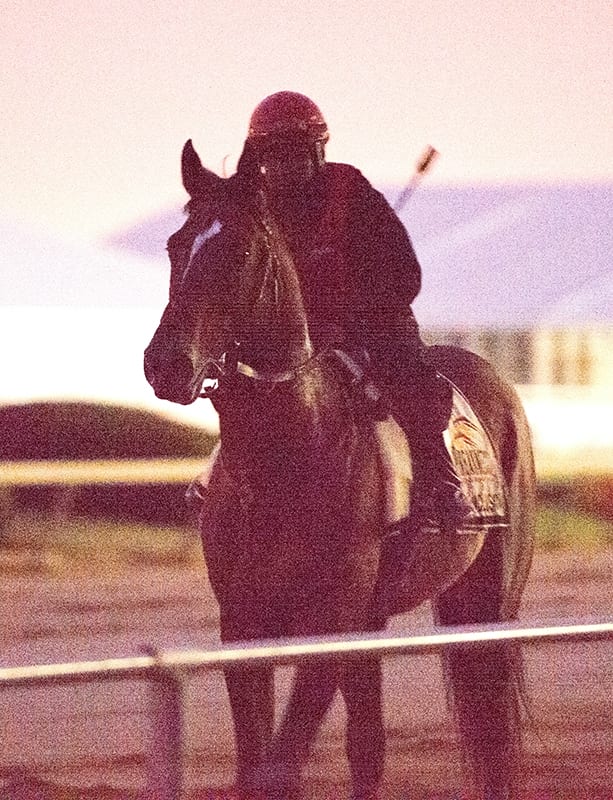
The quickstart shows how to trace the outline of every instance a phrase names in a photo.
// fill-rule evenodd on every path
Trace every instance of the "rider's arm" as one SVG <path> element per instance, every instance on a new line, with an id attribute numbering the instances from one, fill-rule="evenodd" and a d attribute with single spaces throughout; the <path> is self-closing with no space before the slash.
<path id="1" fill-rule="evenodd" d="M 416 327 L 410 306 L 421 288 L 421 269 L 407 231 L 382 195 L 360 176 L 353 198 L 348 227 L 350 262 L 351 268 L 354 272 L 355 294 L 357 303 L 356 316 L 370 331 L 397 331 L 403 338 Z"/>

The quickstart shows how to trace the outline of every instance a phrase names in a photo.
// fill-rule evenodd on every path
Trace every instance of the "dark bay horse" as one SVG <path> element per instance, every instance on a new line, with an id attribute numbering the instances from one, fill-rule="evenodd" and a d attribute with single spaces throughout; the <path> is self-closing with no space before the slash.
<path id="1" fill-rule="evenodd" d="M 534 532 L 534 471 L 528 426 L 517 395 L 484 360 L 466 351 L 448 347 L 430 348 L 436 367 L 462 390 L 487 430 L 503 474 L 509 526 L 497 533 L 446 534 L 426 531 L 415 537 L 400 591 L 390 591 L 382 612 L 380 576 L 386 483 L 374 423 L 354 400 L 347 375 L 331 347 L 314 347 L 292 254 L 264 203 L 246 205 L 235 179 L 223 180 L 205 170 L 189 145 L 184 153 L 184 182 L 202 211 L 168 242 L 173 270 L 171 298 L 145 355 L 145 372 L 158 397 L 187 405 L 200 396 L 205 377 L 219 380 L 212 399 L 220 419 L 221 445 L 201 517 L 202 538 L 210 580 L 219 604 L 222 641 L 327 635 L 380 630 L 388 614 L 406 611 L 430 599 L 441 624 L 492 623 L 516 618 L 532 555 Z M 296 792 L 301 771 L 323 717 L 338 689 L 347 707 L 347 751 L 355 798 L 375 798 L 382 779 L 384 756 L 380 661 L 374 656 L 343 661 L 303 663 L 296 668 L 292 692 L 280 726 L 274 729 L 273 669 L 268 667 L 233 667 L 225 672 L 237 742 L 237 784 L 244 795 L 286 799 Z M 512 645 L 495 644 L 450 650 L 446 655 L 446 673 L 463 742 L 473 768 L 476 796 L 490 800 L 514 798 L 518 768 L 520 662 Z"/>

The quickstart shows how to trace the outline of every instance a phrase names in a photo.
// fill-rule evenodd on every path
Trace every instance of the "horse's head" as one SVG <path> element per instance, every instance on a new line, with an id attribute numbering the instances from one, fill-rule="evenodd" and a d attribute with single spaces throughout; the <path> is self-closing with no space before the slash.
<path id="1" fill-rule="evenodd" d="M 239 180 L 221 178 L 203 169 L 189 142 L 183 158 L 184 184 L 190 193 L 192 214 L 199 213 L 200 224 L 192 226 L 187 234 L 183 228 L 181 248 L 177 244 L 176 233 L 168 243 L 172 262 L 174 249 L 183 251 L 183 261 L 179 269 L 172 265 L 176 276 L 170 300 L 151 342 L 145 352 L 145 375 L 158 397 L 183 404 L 191 403 L 200 395 L 203 381 L 209 378 L 222 378 L 228 374 L 230 360 L 236 365 L 236 359 L 253 371 L 269 372 L 293 369 L 310 356 L 310 346 L 299 284 L 291 255 L 277 227 L 263 204 L 244 192 Z"/>

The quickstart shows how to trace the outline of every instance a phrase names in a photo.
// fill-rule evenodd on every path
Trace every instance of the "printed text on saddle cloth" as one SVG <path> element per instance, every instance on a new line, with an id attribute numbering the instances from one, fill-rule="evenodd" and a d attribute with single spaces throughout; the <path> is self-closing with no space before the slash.
<path id="1" fill-rule="evenodd" d="M 473 520 L 494 520 L 507 518 L 507 508 L 501 471 L 496 459 L 489 437 L 464 396 L 454 387 L 453 408 L 448 428 L 445 434 L 445 440 L 453 460 L 456 471 L 461 480 L 463 490 L 473 506 L 474 512 L 471 516 Z"/>

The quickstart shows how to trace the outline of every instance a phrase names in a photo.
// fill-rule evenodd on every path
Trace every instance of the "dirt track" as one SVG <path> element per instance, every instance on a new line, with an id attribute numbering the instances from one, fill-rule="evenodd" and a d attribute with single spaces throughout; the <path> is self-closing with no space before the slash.
<path id="1" fill-rule="evenodd" d="M 152 568 L 109 576 L 82 576 L 59 578 L 3 578 L 2 665 L 79 660 L 138 653 L 145 644 L 162 648 L 207 647 L 216 642 L 216 608 L 202 572 Z M 147 687 L 135 684 L 93 686 L 35 691 L 10 690 L 3 698 L 0 726 L 5 735 L 1 767 L 24 766 L 30 774 L 47 775 L 59 783 L 85 786 L 106 783 L 134 790 L 143 785 L 145 756 L 150 742 Z M 531 733 L 527 739 L 528 784 L 559 789 L 560 796 L 578 798 L 613 797 L 613 642 L 585 645 L 551 645 L 526 648 L 532 699 L 541 741 Z M 385 800 L 420 797 L 437 798 L 462 784 L 460 763 L 451 723 L 445 707 L 440 669 L 436 657 L 388 660 L 385 667 L 388 746 Z M 610 577 L 613 573 L 613 550 L 588 554 L 573 553 L 538 554 L 525 598 L 523 619 L 542 622 L 595 615 L 613 617 Z M 221 677 L 214 674 L 191 680 L 188 689 L 187 775 L 189 787 L 228 785 L 232 770 L 231 727 Z M 337 704 L 328 718 L 306 775 L 309 798 L 342 799 L 347 776 L 342 745 L 342 707 Z M 431 623 L 426 606 L 415 613 L 393 620 L 392 632 L 414 631 Z M 289 678 L 287 669 L 280 676 L 282 695 Z"/>

